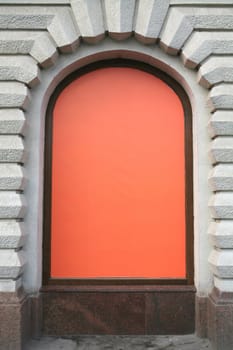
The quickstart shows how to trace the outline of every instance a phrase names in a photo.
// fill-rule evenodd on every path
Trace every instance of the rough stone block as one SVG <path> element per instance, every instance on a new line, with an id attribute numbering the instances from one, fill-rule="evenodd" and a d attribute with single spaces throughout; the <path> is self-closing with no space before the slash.
<path id="1" fill-rule="evenodd" d="M 11 136 L 5 135 L 0 135 L 0 162 L 14 162 L 23 163 L 25 159 L 25 155 L 24 148 L 23 140 L 20 136 L 12 135 Z"/>
<path id="2" fill-rule="evenodd" d="M 0 56 L 0 80 L 7 81 L 18 81 L 22 82 L 31 87 L 34 86 L 40 82 L 39 77 L 39 72 L 38 68 L 37 63 L 34 59 L 28 56 L 11 56 Z"/>
<path id="3" fill-rule="evenodd" d="M 233 278 L 233 250 L 229 249 L 223 249 L 219 250 L 213 249 L 210 255 L 208 260 L 215 275 L 221 278 Z"/>
<path id="4" fill-rule="evenodd" d="M 29 96 L 30 98 L 29 92 L 27 88 L 24 84 L 17 82 L 0 82 L 0 108 L 7 108 L 5 107 L 12 108 L 21 108 L 25 110 L 27 107 L 29 103 Z"/>
<path id="5" fill-rule="evenodd" d="M 208 234 L 214 246 L 221 248 L 233 249 L 233 221 L 231 220 L 224 220 L 220 221 L 211 223 L 208 230 Z"/>
<path id="6" fill-rule="evenodd" d="M 26 121 L 25 116 L 22 110 L 18 109 L 0 109 L 0 134 L 18 134 L 23 135 L 25 134 L 26 126 Z"/>
<path id="7" fill-rule="evenodd" d="M 218 219 L 233 219 L 233 197 L 231 192 L 223 192 L 221 193 L 217 193 L 211 197 L 210 201 L 209 202 L 209 207 L 211 211 L 212 215 L 213 218 Z"/>
<path id="8" fill-rule="evenodd" d="M 68 8 L 63 7 L 62 9 L 56 9 L 56 14 L 53 19 L 51 23 L 49 24 L 47 28 L 49 32 L 54 40 L 56 44 L 62 52 L 74 52 L 77 47 L 79 43 L 79 39 L 80 35 L 77 29 L 74 25 L 71 10 Z"/>
<path id="9" fill-rule="evenodd" d="M 233 136 L 233 111 L 217 111 L 212 114 L 208 124 L 208 129 L 211 136 L 211 137 L 222 136 Z"/>
<path id="10" fill-rule="evenodd" d="M 233 62 L 232 57 L 210 57 L 207 61 L 202 64 L 198 72 L 198 83 L 206 88 L 209 88 L 216 84 L 224 82 L 233 82 Z"/>
<path id="11" fill-rule="evenodd" d="M 3 219 L 15 219 L 15 218 L 19 219 L 24 217 L 26 207 L 25 200 L 23 196 L 15 192 L 11 191 L 1 191 L 0 194 L 0 218 Z"/>
<path id="12" fill-rule="evenodd" d="M 214 192 L 217 191 L 233 191 L 233 165 L 229 164 L 218 164 L 220 165 L 215 166 L 211 173 L 209 177 L 209 183 L 211 188 Z"/>
<path id="13" fill-rule="evenodd" d="M 22 274 L 26 261 L 25 257 L 22 251 L 15 252 L 17 251 L 10 249 L 4 249 L 0 250 L 0 278 L 16 279 L 18 276 Z"/>
<path id="14" fill-rule="evenodd" d="M 233 292 L 233 279 L 231 278 L 221 278 L 217 276 L 214 276 L 214 284 L 217 289 L 222 292 Z"/>
<path id="15" fill-rule="evenodd" d="M 218 85 L 213 87 L 210 92 L 208 98 L 208 103 L 210 107 L 211 111 L 227 109 L 233 109 L 233 84 L 223 84 L 225 83 Z"/>
<path id="16" fill-rule="evenodd" d="M 220 54 L 222 55 L 233 54 L 233 40 L 232 33 L 227 31 L 225 32 L 204 32 L 194 32 L 193 33 L 188 41 L 185 45 L 182 51 L 182 59 L 185 65 L 190 68 L 195 68 L 199 64 L 205 59 L 212 54 Z"/>
<path id="17" fill-rule="evenodd" d="M 6 55 L 8 54 L 12 55 L 19 54 L 23 55 L 30 54 L 43 67 L 48 67 L 54 64 L 58 56 L 56 48 L 49 34 L 45 31 L 41 32 L 35 31 L 36 32 L 28 31 L 14 31 L 16 32 L 8 31 L 0 31 L 0 54 Z"/>
<path id="18" fill-rule="evenodd" d="M 0 292 L 4 292 L 4 293 L 8 292 L 13 293 L 17 291 L 22 285 L 22 279 L 23 278 L 19 277 L 16 279 L 0 279 Z"/>
<path id="19" fill-rule="evenodd" d="M 138 9 L 136 14 L 135 31 L 135 35 L 138 39 L 140 41 L 144 43 L 149 44 L 153 43 L 159 38 L 160 32 L 166 16 L 169 6 L 169 0 L 138 0 Z"/>
<path id="20" fill-rule="evenodd" d="M 19 222 L 14 220 L 1 220 L 0 223 L 0 248 L 9 249 L 17 248 L 22 247 L 25 241 L 26 236 L 25 229 L 23 222 Z"/>
<path id="21" fill-rule="evenodd" d="M 104 5 L 105 19 L 107 27 L 110 37 L 115 39 L 120 40 L 124 39 L 132 35 L 135 6 L 135 0 L 108 0 L 104 1 Z"/>
<path id="22" fill-rule="evenodd" d="M 209 153 L 210 158 L 213 164 L 220 163 L 229 163 L 233 162 L 233 138 L 231 137 L 217 137 L 212 141 L 211 146 Z"/>
<path id="23" fill-rule="evenodd" d="M 178 6 L 180 7 L 173 6 L 175 7 L 170 7 L 165 26 L 163 32 L 161 36 L 161 44 L 165 51 L 171 54 L 175 54 L 178 53 L 194 30 L 205 30 L 207 31 L 212 29 L 225 30 L 233 29 L 233 12 L 231 7 L 226 8 L 208 7 L 186 7 Z"/>
<path id="24" fill-rule="evenodd" d="M 0 162 L 0 190 L 23 190 L 25 186 L 26 180 L 23 167 L 21 165 L 15 164 L 1 164 Z"/>
<path id="25" fill-rule="evenodd" d="M 104 38 L 105 34 L 104 22 L 101 3 L 100 0 L 92 1 L 94 0 L 72 0 L 71 5 L 80 33 L 83 38 L 83 40 L 89 43 L 95 43 Z"/>

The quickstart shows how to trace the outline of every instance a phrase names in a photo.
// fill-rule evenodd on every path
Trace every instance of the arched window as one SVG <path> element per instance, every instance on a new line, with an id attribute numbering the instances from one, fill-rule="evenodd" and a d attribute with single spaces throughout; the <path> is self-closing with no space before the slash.
<path id="1" fill-rule="evenodd" d="M 165 74 L 147 65 L 129 60 L 113 60 L 95 63 L 79 70 L 68 77 L 59 85 L 51 98 L 47 113 L 46 126 L 44 217 L 44 284 L 143 284 L 193 284 L 193 228 L 192 173 L 192 144 L 191 109 L 187 96 L 181 86 Z"/>

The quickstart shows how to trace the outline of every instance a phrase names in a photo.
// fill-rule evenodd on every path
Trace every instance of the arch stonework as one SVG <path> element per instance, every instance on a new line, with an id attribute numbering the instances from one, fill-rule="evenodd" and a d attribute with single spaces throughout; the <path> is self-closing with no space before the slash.
<path id="1" fill-rule="evenodd" d="M 216 349 L 231 349 L 233 345 L 233 325 L 229 319 L 226 327 L 224 318 L 219 316 L 220 305 L 225 312 L 232 311 L 233 271 L 233 126 L 232 120 L 233 98 L 233 12 L 232 1 L 209 0 L 205 2 L 197 0 L 95 0 L 35 0 L 0 0 L 0 198 L 0 309 L 3 302 L 9 306 L 6 312 L 10 316 L 12 305 L 17 306 L 19 318 L 15 322 L 15 346 L 21 347 L 20 331 L 23 321 L 23 314 L 29 314 L 29 304 L 33 305 L 34 314 L 39 301 L 37 297 L 41 284 L 42 230 L 43 151 L 44 135 L 44 117 L 49 98 L 57 84 L 71 72 L 88 63 L 103 59 L 120 57 L 136 59 L 153 65 L 169 74 L 183 86 L 189 96 L 193 108 L 194 172 L 194 219 L 195 285 L 197 292 L 196 321 L 199 334 L 211 338 Z M 3 333 L 1 343 L 6 344 L 8 324 L 4 321 Z M 208 317 L 208 330 L 203 326 Z"/>

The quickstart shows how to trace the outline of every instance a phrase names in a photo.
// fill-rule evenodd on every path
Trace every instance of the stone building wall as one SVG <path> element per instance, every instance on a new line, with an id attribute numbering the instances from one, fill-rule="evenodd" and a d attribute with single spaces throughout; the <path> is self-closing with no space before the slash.
<path id="1" fill-rule="evenodd" d="M 9 333 L 9 323 L 11 319 L 15 344 L 19 349 L 24 331 L 23 325 L 29 317 L 33 317 L 28 300 L 37 298 L 42 282 L 43 171 L 44 121 L 48 100 L 57 84 L 71 72 L 86 64 L 97 60 L 118 57 L 131 58 L 146 62 L 165 71 L 176 79 L 188 93 L 193 109 L 194 188 L 194 252 L 195 284 L 197 292 L 196 318 L 198 322 L 199 334 L 208 335 L 217 349 L 231 349 L 233 345 L 233 321 L 230 316 L 227 322 L 220 314 L 232 315 L 233 273 L 233 91 L 233 0 L 227 0 L 69 0 L 0 0 L 0 284 L 0 307 L 2 314 L 0 334 L 3 344 Z M 208 320 L 208 332 L 201 326 Z M 12 316 L 17 309 L 17 317 Z"/>

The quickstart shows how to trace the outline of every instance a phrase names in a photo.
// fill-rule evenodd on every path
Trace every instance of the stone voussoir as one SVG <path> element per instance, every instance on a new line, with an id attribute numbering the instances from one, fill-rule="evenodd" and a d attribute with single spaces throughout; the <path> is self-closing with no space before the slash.
<path id="1" fill-rule="evenodd" d="M 106 0 L 103 2 L 104 14 L 107 28 L 105 29 L 109 32 L 109 36 L 117 40 L 122 40 L 127 38 L 131 36 L 133 31 L 133 26 L 134 16 L 136 1 L 132 0 L 125 1 L 125 0 Z"/>
<path id="2" fill-rule="evenodd" d="M 205 59 L 211 55 L 214 54 L 226 55 L 233 54 L 233 39 L 232 32 L 228 31 L 224 32 L 204 32 L 200 31 L 200 32 L 197 31 L 192 33 L 192 34 L 184 46 L 181 56 L 183 61 L 184 65 L 189 68 L 195 68 Z"/>
<path id="3" fill-rule="evenodd" d="M 169 10 L 166 23 L 163 31 L 161 35 L 161 45 L 165 50 L 167 52 L 171 54 L 177 54 L 182 48 L 187 40 L 194 30 L 206 30 L 206 31 L 214 29 L 222 30 L 226 30 L 233 29 L 233 11 L 232 7 L 222 8 L 211 7 L 207 8 L 203 7 L 186 7 L 178 6 L 180 7 L 172 6 Z"/>
<path id="4" fill-rule="evenodd" d="M 99 41 L 104 38 L 105 34 L 104 20 L 103 15 L 101 1 L 99 0 L 94 1 L 90 0 L 73 0 L 71 3 L 72 10 L 78 26 L 80 34 L 85 42 L 91 43 L 95 43 Z"/>
<path id="5" fill-rule="evenodd" d="M 44 69 L 54 64 L 58 56 L 56 48 L 53 41 L 48 32 L 44 31 L 34 31 L 36 32 L 28 31 L 9 31 L 0 31 L 0 54 L 5 55 L 13 55 L 18 54 L 23 55 L 30 54 Z"/>
<path id="6" fill-rule="evenodd" d="M 0 248 L 7 249 L 14 249 L 22 247 L 24 243 L 26 238 L 26 234 L 24 224 L 25 223 L 14 220 L 0 220 Z"/>
<path id="7" fill-rule="evenodd" d="M 155 43 L 158 38 L 159 38 L 162 27 L 169 7 L 169 0 L 138 0 L 138 10 L 136 15 L 135 26 L 134 30 L 136 38 L 141 42 L 145 44 L 150 44 Z"/>

